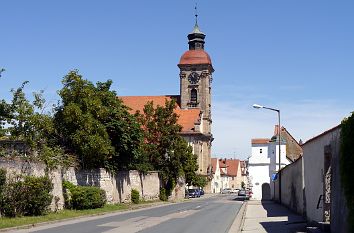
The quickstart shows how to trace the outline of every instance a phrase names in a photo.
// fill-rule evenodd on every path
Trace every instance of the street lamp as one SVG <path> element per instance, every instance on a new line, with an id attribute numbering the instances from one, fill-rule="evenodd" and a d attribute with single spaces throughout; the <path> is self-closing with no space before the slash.
<path id="1" fill-rule="evenodd" d="M 257 109 L 261 109 L 262 108 L 270 110 L 275 111 L 278 113 L 278 133 L 278 142 L 279 164 L 278 168 L 279 184 L 279 201 L 281 204 L 281 171 L 280 173 L 281 165 L 281 148 L 280 133 L 281 129 L 280 120 L 280 111 L 281 110 L 268 107 L 263 106 L 258 104 L 253 104 L 253 107 Z"/>

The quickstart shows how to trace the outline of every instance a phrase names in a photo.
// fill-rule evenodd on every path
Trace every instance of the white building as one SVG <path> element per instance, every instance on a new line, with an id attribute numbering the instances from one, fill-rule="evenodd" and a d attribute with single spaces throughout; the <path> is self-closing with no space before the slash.
<path id="1" fill-rule="evenodd" d="M 211 182 L 211 192 L 214 193 L 220 193 L 222 189 L 228 188 L 230 187 L 229 182 L 230 178 L 231 179 L 227 173 L 227 171 L 226 158 L 225 160 L 223 159 L 211 158 L 212 168 L 213 178 Z"/>
<path id="2" fill-rule="evenodd" d="M 252 195 L 252 199 L 259 200 L 271 200 L 274 196 L 274 183 L 271 178 L 276 174 L 279 168 L 279 146 L 278 135 L 278 126 L 276 126 L 272 139 L 263 138 L 259 139 L 252 139 L 252 153 L 249 159 L 249 165 L 248 169 L 249 173 L 250 187 L 253 193 Z M 281 168 L 291 163 L 293 160 L 288 157 L 287 154 L 291 154 L 293 158 L 295 152 L 300 156 L 302 152 L 300 146 L 292 136 L 288 133 L 286 129 L 282 127 L 281 134 L 280 146 L 281 152 Z M 287 148 L 288 144 L 289 148 Z M 291 150 L 288 149 L 292 148 Z"/>
<path id="3" fill-rule="evenodd" d="M 211 183 L 211 192 L 214 193 L 219 193 L 223 187 L 223 181 L 221 176 L 221 172 L 219 164 L 219 160 L 216 158 L 211 158 L 212 169 L 213 177 Z"/>

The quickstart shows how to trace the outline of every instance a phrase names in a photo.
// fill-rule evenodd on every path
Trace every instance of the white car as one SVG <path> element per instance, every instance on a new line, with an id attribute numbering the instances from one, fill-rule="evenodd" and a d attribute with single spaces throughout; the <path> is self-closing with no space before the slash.
<path id="1" fill-rule="evenodd" d="M 237 194 L 238 194 L 239 190 L 240 189 L 232 189 L 230 193 Z"/>
<path id="2" fill-rule="evenodd" d="M 230 194 L 232 189 L 230 188 L 225 188 L 221 190 L 221 194 Z"/>

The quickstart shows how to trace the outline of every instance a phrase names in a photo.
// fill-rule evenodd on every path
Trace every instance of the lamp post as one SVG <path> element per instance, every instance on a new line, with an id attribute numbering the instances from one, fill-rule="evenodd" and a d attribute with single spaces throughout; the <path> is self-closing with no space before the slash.
<path id="1" fill-rule="evenodd" d="M 280 118 L 280 111 L 281 110 L 268 107 L 262 106 L 263 105 L 254 104 L 253 107 L 257 109 L 261 109 L 262 108 L 270 110 L 275 111 L 278 113 L 278 146 L 278 150 L 279 156 L 278 154 L 279 160 L 278 172 L 279 182 L 279 201 L 281 204 L 281 171 L 280 173 L 281 165 L 281 144 L 280 137 L 281 133 Z"/>

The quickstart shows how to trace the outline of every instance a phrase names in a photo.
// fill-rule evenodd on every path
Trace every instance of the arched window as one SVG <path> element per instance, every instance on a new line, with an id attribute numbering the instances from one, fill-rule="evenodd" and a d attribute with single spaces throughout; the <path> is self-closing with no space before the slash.
<path id="1" fill-rule="evenodd" d="M 191 95 L 190 102 L 193 103 L 197 103 L 197 90 L 193 88 L 191 91 Z"/>

